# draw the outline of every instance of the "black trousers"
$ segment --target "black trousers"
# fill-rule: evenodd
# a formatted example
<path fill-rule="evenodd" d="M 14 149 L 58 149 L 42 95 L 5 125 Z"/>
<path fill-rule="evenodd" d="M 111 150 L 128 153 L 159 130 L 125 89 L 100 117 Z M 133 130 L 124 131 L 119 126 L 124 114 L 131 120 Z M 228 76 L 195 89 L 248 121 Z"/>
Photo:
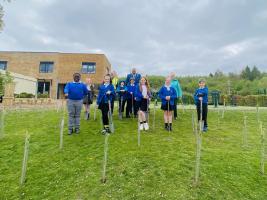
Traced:
<path fill-rule="evenodd" d="M 177 108 L 178 98 L 175 98 L 174 101 L 174 118 L 177 118 L 178 114 L 177 116 Z"/>
<path fill-rule="evenodd" d="M 109 111 L 109 104 L 107 103 L 101 103 L 99 106 L 100 111 L 101 109 L 102 115 L 102 121 L 104 126 L 107 125 L 109 125 L 108 113 Z"/>
<path fill-rule="evenodd" d="M 202 103 L 202 119 L 204 122 L 204 126 L 207 127 L 207 120 L 208 108 L 208 104 L 206 103 Z M 199 102 L 197 105 L 197 106 L 198 122 L 200 119 L 201 107 Z"/>
<path fill-rule="evenodd" d="M 127 99 L 126 113 L 126 117 L 127 115 L 129 118 L 130 114 L 130 113 L 134 114 L 136 117 L 137 113 L 136 101 L 131 99 Z M 134 113 L 132 113 L 132 110 L 134 110 Z"/>

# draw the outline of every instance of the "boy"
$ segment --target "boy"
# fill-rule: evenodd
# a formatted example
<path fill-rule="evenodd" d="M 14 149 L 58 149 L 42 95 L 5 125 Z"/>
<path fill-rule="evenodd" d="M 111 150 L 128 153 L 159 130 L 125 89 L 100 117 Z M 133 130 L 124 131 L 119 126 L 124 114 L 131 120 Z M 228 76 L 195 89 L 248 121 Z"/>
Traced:
<path fill-rule="evenodd" d="M 126 118 L 130 118 L 130 113 L 136 117 L 137 117 L 136 101 L 135 98 L 134 94 L 136 90 L 135 80 L 132 76 L 132 78 L 130 78 L 130 82 L 127 86 L 128 90 L 127 95 L 127 101 L 126 114 Z"/>
<path fill-rule="evenodd" d="M 75 128 L 75 133 L 79 134 L 80 130 L 80 117 L 82 106 L 84 96 L 87 95 L 87 88 L 85 84 L 84 84 L 80 81 L 81 77 L 82 76 L 78 73 L 74 73 L 73 76 L 73 80 L 75 81 L 71 82 L 67 83 L 67 84 L 64 89 L 65 96 L 68 98 L 67 103 L 69 119 L 68 130 L 68 134 L 71 135 L 74 131 Z"/>
<path fill-rule="evenodd" d="M 102 113 L 102 120 L 104 128 L 102 131 L 102 134 L 106 134 L 111 132 L 109 126 L 109 120 L 108 115 L 109 111 L 111 114 L 111 103 L 115 96 L 115 92 L 114 87 L 110 82 L 111 78 L 109 75 L 105 75 L 104 79 L 104 83 L 99 87 L 99 93 L 97 99 L 97 104 Z"/>
<path fill-rule="evenodd" d="M 201 103 L 202 105 L 202 120 L 204 121 L 203 132 L 206 132 L 208 129 L 207 119 L 208 107 L 208 88 L 206 86 L 206 81 L 203 79 L 199 79 L 198 86 L 199 84 L 199 88 L 195 90 L 194 99 L 197 108 L 198 120 L 199 121 L 200 121 L 201 107 Z"/>

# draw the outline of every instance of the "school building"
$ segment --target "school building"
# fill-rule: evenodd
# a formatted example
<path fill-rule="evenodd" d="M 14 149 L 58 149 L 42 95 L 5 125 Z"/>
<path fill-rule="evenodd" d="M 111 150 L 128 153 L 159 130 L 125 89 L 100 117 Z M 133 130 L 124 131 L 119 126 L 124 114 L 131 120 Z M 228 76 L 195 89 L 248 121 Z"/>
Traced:
<path fill-rule="evenodd" d="M 81 73 L 82 77 L 82 81 L 84 81 L 86 77 L 90 77 L 94 83 L 101 83 L 105 74 L 110 73 L 111 69 L 111 65 L 107 58 L 104 54 L 71 53 L 49 52 L 26 52 L 0 51 L 0 69 L 33 78 L 37 80 L 35 94 L 48 94 L 50 98 L 56 99 L 63 98 L 63 91 L 65 86 L 67 82 L 73 81 L 72 77 L 73 73 L 77 72 Z M 21 90 L 20 92 L 26 92 Z"/>

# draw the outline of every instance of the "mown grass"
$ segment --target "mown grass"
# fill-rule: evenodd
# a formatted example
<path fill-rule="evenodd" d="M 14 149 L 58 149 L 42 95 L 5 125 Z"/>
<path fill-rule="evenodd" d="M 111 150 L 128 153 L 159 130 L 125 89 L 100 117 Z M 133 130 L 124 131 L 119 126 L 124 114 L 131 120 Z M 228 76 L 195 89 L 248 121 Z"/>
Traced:
<path fill-rule="evenodd" d="M 137 147 L 137 119 L 124 119 L 120 121 L 115 113 L 114 117 L 115 131 L 109 138 L 109 151 L 107 169 L 107 180 L 106 184 L 101 183 L 101 178 L 104 149 L 104 136 L 100 135 L 101 124 L 99 111 L 96 120 L 82 121 L 80 135 L 66 136 L 67 129 L 65 125 L 64 145 L 63 150 L 59 151 L 59 129 L 61 114 L 53 110 L 42 110 L 40 111 L 17 111 L 8 112 L 5 117 L 5 137 L 0 140 L 0 199 L 146 199 L 238 199 L 267 199 L 267 176 L 260 173 L 260 135 L 255 111 L 244 112 L 248 117 L 248 145 L 245 149 L 242 144 L 243 111 L 226 111 L 224 119 L 220 119 L 218 125 L 218 114 L 217 110 L 209 112 L 209 131 L 203 135 L 200 181 L 199 185 L 194 184 L 196 142 L 191 123 L 192 110 L 180 111 L 179 118 L 174 124 L 174 131 L 170 134 L 163 129 L 162 112 L 157 109 L 155 130 L 152 130 L 152 123 L 150 132 L 142 132 L 141 139 L 141 146 Z M 30 147 L 26 181 L 23 187 L 19 185 L 21 170 L 25 135 L 26 129 L 30 135 Z M 259 113 L 265 127 L 267 123 L 267 111 Z M 150 118 L 151 123 L 153 118 L 152 112 Z"/>

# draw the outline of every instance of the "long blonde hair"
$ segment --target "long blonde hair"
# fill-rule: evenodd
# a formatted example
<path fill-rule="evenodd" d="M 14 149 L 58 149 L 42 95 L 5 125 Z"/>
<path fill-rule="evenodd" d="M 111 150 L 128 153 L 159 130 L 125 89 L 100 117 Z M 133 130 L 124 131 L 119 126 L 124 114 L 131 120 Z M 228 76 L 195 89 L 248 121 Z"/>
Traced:
<path fill-rule="evenodd" d="M 139 88 L 142 93 L 142 91 L 141 80 L 144 79 L 145 79 L 146 83 L 145 84 L 147 88 L 147 91 L 150 92 L 150 86 L 149 82 L 147 78 L 143 76 L 143 78 L 142 76 L 139 82 Z"/>

